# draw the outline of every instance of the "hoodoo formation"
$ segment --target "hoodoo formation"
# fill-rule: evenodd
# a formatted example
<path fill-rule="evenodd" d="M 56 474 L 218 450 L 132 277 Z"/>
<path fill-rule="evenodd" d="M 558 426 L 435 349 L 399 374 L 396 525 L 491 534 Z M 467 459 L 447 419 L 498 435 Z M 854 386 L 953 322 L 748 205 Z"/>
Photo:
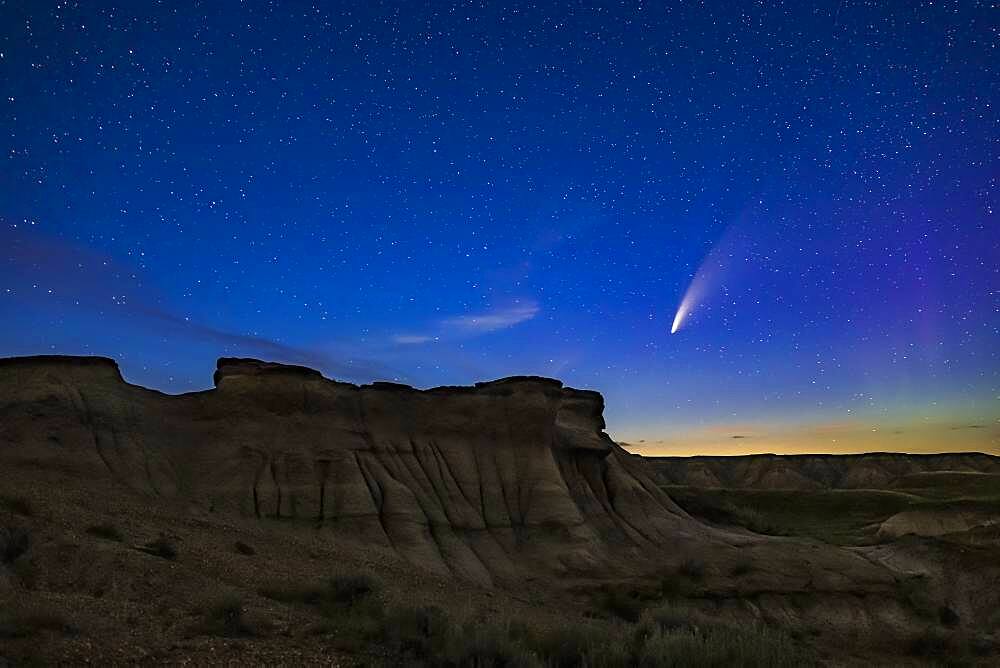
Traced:
<path fill-rule="evenodd" d="M 325 528 L 388 547 L 421 567 L 483 583 L 537 569 L 564 571 L 612 568 L 625 557 L 640 558 L 678 536 L 705 533 L 657 487 L 642 459 L 627 453 L 604 433 L 603 398 L 596 392 L 572 389 L 553 379 L 515 377 L 463 387 L 441 387 L 423 391 L 389 382 L 360 386 L 328 380 L 311 369 L 246 359 L 219 359 L 213 390 L 173 396 L 127 384 L 110 358 L 52 357 L 14 358 L 0 362 L 0 419 L 7 457 L 35 461 L 52 457 L 90 477 L 108 476 L 137 491 L 190 504 L 210 512 L 315 522 Z"/>

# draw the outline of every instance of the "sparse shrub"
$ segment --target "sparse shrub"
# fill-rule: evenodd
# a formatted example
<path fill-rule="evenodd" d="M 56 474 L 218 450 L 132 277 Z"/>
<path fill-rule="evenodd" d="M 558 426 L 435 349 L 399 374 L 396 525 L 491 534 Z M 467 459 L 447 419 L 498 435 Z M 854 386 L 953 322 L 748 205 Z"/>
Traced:
<path fill-rule="evenodd" d="M 959 614 L 947 605 L 941 605 L 938 610 L 938 615 L 940 623 L 945 626 L 951 628 L 958 626 L 961 620 Z"/>
<path fill-rule="evenodd" d="M 386 613 L 382 630 L 383 642 L 401 654 L 409 657 L 424 660 L 446 650 L 451 625 L 445 613 L 439 607 L 402 607 L 392 609 Z"/>
<path fill-rule="evenodd" d="M 535 654 L 523 645 L 521 640 L 504 625 L 495 623 L 478 623 L 468 622 L 460 629 L 454 631 L 450 634 L 449 645 L 446 654 L 428 657 L 427 663 L 434 665 L 446 665 L 473 668 L 489 667 L 522 668 L 540 668 L 544 665 Z"/>
<path fill-rule="evenodd" d="M 591 641 L 585 630 L 576 626 L 562 627 L 534 638 L 532 643 L 544 659 L 546 664 L 555 668 L 560 668 L 581 665 L 580 658 L 587 654 Z"/>
<path fill-rule="evenodd" d="M 113 525 L 109 523 L 102 523 L 102 524 L 90 526 L 85 531 L 89 534 L 102 539 L 117 542 L 122 542 L 124 538 L 120 531 Z"/>
<path fill-rule="evenodd" d="M 754 571 L 753 562 L 744 559 L 737 562 L 730 571 L 730 575 L 733 577 L 742 577 Z"/>
<path fill-rule="evenodd" d="M 706 572 L 706 568 L 704 563 L 693 558 L 688 558 L 678 566 L 677 573 L 692 580 L 699 581 L 704 578 Z"/>
<path fill-rule="evenodd" d="M 373 594 L 379 587 L 377 580 L 367 575 L 334 576 L 321 585 L 302 586 L 298 585 L 273 585 L 260 588 L 259 592 L 262 596 L 285 603 L 318 606 L 321 612 L 335 612 L 335 608 L 349 608 Z"/>
<path fill-rule="evenodd" d="M 28 517 L 35 515 L 33 507 L 29 501 L 23 497 L 8 495 L 0 495 L 0 507 L 12 513 Z"/>
<path fill-rule="evenodd" d="M 636 665 L 649 667 L 672 666 L 694 668 L 724 666 L 744 667 L 761 666 L 802 666 L 801 657 L 789 637 L 755 625 L 747 628 L 716 624 L 694 628 L 681 628 L 654 634 L 637 650 Z"/>
<path fill-rule="evenodd" d="M 30 534 L 28 530 L 20 527 L 0 527 L 0 562 L 10 565 L 30 548 Z"/>
<path fill-rule="evenodd" d="M 638 621 L 645 606 L 637 598 L 620 589 L 610 588 L 601 592 L 597 597 L 597 604 L 600 609 L 619 619 L 630 622 Z"/>
<path fill-rule="evenodd" d="M 205 612 L 203 619 L 191 631 L 196 634 L 235 638 L 240 637 L 252 637 L 258 635 L 257 629 L 247 622 L 244 616 L 243 602 L 237 596 L 226 596 L 212 604 Z"/>
<path fill-rule="evenodd" d="M 928 658 L 952 656 L 956 650 L 955 644 L 950 635 L 938 629 L 930 627 L 923 632 L 913 637 L 909 644 L 909 653 L 915 656 Z"/>
<path fill-rule="evenodd" d="M 378 582 L 370 576 L 363 574 L 358 575 L 338 576 L 330 579 L 327 587 L 330 599 L 338 604 L 350 606 L 374 593 L 378 588 Z"/>
<path fill-rule="evenodd" d="M 170 560 L 176 559 L 178 553 L 172 542 L 165 537 L 161 537 L 143 546 L 140 550 L 154 556 Z"/>
<path fill-rule="evenodd" d="M 35 562 L 28 558 L 19 558 L 10 566 L 11 570 L 25 588 L 30 589 L 34 589 L 37 585 L 40 574 L 40 568 Z"/>
<path fill-rule="evenodd" d="M 317 605 L 323 596 L 324 588 L 320 586 L 278 585 L 270 585 L 259 588 L 258 593 L 262 596 L 283 603 L 290 604 Z"/>
<path fill-rule="evenodd" d="M 237 553 L 248 556 L 256 555 L 255 549 L 251 546 L 241 541 L 237 541 L 234 546 Z"/>
<path fill-rule="evenodd" d="M 10 610 L 0 613 L 0 638 L 14 639 L 32 637 L 44 631 L 53 632 L 69 635 L 78 632 L 62 615 L 55 611 L 41 608 L 23 608 Z"/>
<path fill-rule="evenodd" d="M 995 649 L 995 643 L 991 640 L 989 636 L 983 635 L 977 635 L 969 640 L 969 650 L 972 655 L 978 657 L 985 657 L 991 655 Z"/>
<path fill-rule="evenodd" d="M 900 581 L 900 594 L 903 602 L 920 616 L 928 621 L 935 620 L 935 613 L 939 613 L 936 602 L 929 589 L 928 577 L 924 575 L 917 575 Z"/>
<path fill-rule="evenodd" d="M 312 633 L 332 635 L 335 646 L 344 649 L 358 650 L 383 635 L 384 608 L 378 597 L 373 595 L 379 587 L 378 581 L 366 575 L 332 577 L 321 585 L 304 586 L 290 585 L 261 587 L 258 592 L 263 596 L 283 603 L 313 606 L 327 621 L 312 628 Z"/>
<path fill-rule="evenodd" d="M 693 616 L 691 610 L 687 609 L 683 609 L 674 605 L 666 604 L 652 610 L 646 615 L 646 619 L 654 625 L 654 629 L 658 631 L 671 631 L 692 626 L 693 620 Z"/>
<path fill-rule="evenodd" d="M 677 576 L 675 572 L 671 572 L 661 576 L 659 590 L 660 598 L 667 599 L 683 596 L 690 588 L 690 583 L 683 578 Z"/>

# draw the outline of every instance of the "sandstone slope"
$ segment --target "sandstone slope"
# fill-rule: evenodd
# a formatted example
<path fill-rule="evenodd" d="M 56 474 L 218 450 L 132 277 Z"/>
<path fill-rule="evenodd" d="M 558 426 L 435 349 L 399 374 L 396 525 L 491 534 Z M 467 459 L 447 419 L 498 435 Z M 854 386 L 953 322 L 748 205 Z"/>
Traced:
<path fill-rule="evenodd" d="M 202 512 L 314 522 L 328 530 L 391 549 L 423 568 L 483 583 L 540 570 L 562 572 L 608 570 L 645 557 L 673 540 L 708 535 L 708 529 L 691 519 L 658 488 L 639 458 L 628 454 L 605 435 L 600 394 L 563 387 L 559 381 L 534 377 L 507 378 L 470 387 L 445 387 L 423 390 L 387 383 L 358 386 L 332 381 L 309 369 L 245 359 L 220 359 L 213 390 L 173 396 L 126 384 L 112 359 L 53 357 L 0 360 L 0 445 L 9 466 L 57 466 L 93 480 L 108 477 L 140 493 Z"/>

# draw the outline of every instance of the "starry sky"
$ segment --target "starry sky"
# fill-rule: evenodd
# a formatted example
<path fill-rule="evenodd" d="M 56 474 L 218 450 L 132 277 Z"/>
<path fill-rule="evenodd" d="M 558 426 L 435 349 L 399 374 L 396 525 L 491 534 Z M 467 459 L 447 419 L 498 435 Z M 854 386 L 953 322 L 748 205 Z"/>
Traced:
<path fill-rule="evenodd" d="M 0 0 L 0 166 L 0 355 L 95 354 L 117 358 L 128 381 L 175 393 L 209 387 L 217 356 L 251 356 L 317 367 L 330 377 L 357 382 L 389 379 L 424 387 L 522 374 L 546 375 L 604 393 L 609 433 L 643 454 L 1000 450 L 1000 228 L 998 224 L 998 14 L 993 2 L 405 2 L 83 2 Z M 681 303 L 685 312 L 676 334 L 670 331 Z"/>

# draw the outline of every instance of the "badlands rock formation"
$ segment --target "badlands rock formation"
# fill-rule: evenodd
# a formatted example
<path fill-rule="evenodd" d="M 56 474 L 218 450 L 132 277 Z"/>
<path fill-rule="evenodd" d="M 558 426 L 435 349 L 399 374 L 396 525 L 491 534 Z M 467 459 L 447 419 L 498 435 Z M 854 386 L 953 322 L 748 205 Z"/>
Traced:
<path fill-rule="evenodd" d="M 537 570 L 570 572 L 627 563 L 683 537 L 704 534 L 709 530 L 691 519 L 656 486 L 642 460 L 625 452 L 604 433 L 603 400 L 599 393 L 565 388 L 559 381 L 534 377 L 513 377 L 468 387 L 443 387 L 423 391 L 390 382 L 359 386 L 329 380 L 310 369 L 245 359 L 219 359 L 214 390 L 171 396 L 126 383 L 111 359 L 48 356 L 0 360 L 0 454 L 10 465 L 61 467 L 75 476 L 110 478 L 146 495 L 186 504 L 198 511 L 254 518 L 305 521 L 392 549 L 422 567 L 484 583 Z"/>
<path fill-rule="evenodd" d="M 656 457 L 646 458 L 655 471 L 656 477 L 661 484 L 756 489 L 840 489 L 891 488 L 908 476 L 936 472 L 1000 473 L 1000 457 L 977 453 L 934 454 L 869 453 L 857 455 L 773 455 L 670 457 Z"/>

